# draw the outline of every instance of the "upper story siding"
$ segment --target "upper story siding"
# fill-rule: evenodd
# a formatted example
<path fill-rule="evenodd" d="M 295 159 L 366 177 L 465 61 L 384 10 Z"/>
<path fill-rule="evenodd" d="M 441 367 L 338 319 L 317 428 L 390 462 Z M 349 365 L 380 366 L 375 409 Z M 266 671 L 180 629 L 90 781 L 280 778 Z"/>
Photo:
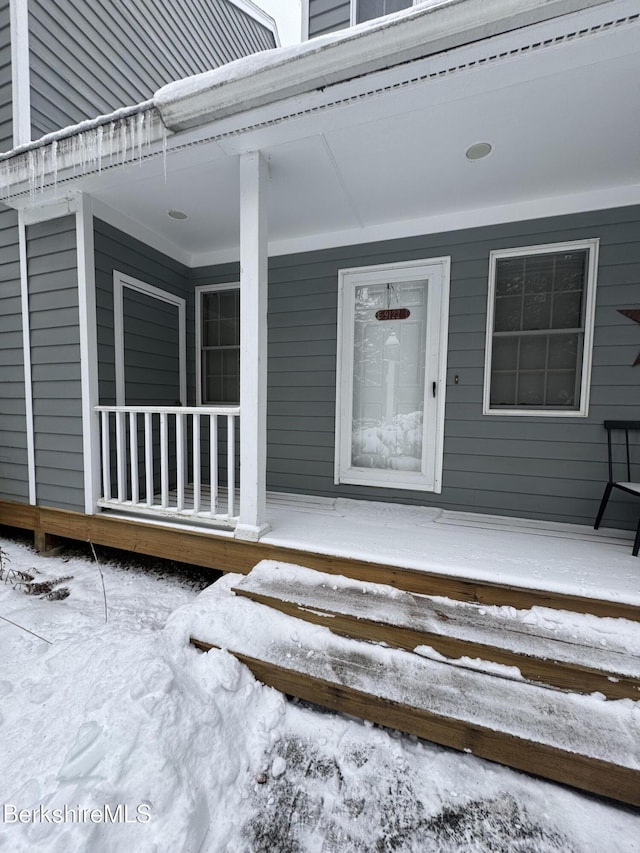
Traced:
<path fill-rule="evenodd" d="M 12 147 L 13 137 L 12 108 L 12 80 L 11 57 L 10 8 L 9 0 L 0 0 L 0 151 L 8 150 Z"/>
<path fill-rule="evenodd" d="M 350 25 L 350 0 L 309 0 L 309 38 L 345 28 Z"/>
<path fill-rule="evenodd" d="M 100 4 L 85 0 L 29 0 L 29 43 L 31 78 L 32 138 L 37 138 L 56 129 L 148 99 L 159 88 L 169 82 L 211 69 L 246 55 L 274 47 L 274 34 L 228 0 L 191 0 L 187 5 L 171 0 L 101 0 Z"/>

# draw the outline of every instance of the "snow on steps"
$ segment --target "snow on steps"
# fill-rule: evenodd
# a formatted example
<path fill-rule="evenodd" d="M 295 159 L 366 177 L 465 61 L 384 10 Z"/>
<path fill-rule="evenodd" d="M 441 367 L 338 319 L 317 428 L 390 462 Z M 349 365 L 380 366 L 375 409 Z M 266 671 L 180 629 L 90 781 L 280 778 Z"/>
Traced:
<path fill-rule="evenodd" d="M 492 607 L 409 593 L 385 585 L 365 583 L 283 563 L 263 560 L 243 579 L 234 585 L 234 592 L 303 620 L 328 627 L 336 634 L 376 642 L 437 658 L 443 655 L 450 664 L 478 669 L 496 663 L 503 677 L 521 678 L 580 693 L 600 692 L 610 699 L 632 698 L 640 700 L 640 623 L 541 609 L 517 611 L 510 607 Z M 636 655 L 629 653 L 628 649 L 638 650 Z"/>
<path fill-rule="evenodd" d="M 640 705 L 629 699 L 607 701 L 601 694 L 581 695 L 501 676 L 502 672 L 481 672 L 400 650 L 337 635 L 324 626 L 302 620 L 233 592 L 243 582 L 240 576 L 227 575 L 200 595 L 189 608 L 189 626 L 192 643 L 203 650 L 215 647 L 226 649 L 248 665 L 258 679 L 287 694 L 342 711 L 522 770 L 629 804 L 640 806 Z M 310 586 L 305 570 L 280 565 L 281 569 L 297 577 L 301 587 Z M 352 582 L 329 575 L 334 586 Z M 388 600 L 403 596 L 392 589 Z M 260 568 L 257 577 L 274 568 Z"/>

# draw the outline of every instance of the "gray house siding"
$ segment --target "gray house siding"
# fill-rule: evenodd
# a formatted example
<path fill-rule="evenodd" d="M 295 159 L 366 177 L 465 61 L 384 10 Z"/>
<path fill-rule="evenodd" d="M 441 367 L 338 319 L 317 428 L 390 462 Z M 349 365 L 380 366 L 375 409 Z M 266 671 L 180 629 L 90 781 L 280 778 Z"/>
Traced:
<path fill-rule="evenodd" d="M 28 469 L 26 444 L 25 395 L 19 257 L 16 212 L 0 206 L 0 384 L 3 390 L 2 409 L 0 419 L 0 499 L 24 501 L 28 500 Z"/>
<path fill-rule="evenodd" d="M 638 326 L 617 312 L 617 308 L 640 307 L 640 208 L 626 208 L 356 246 L 272 259 L 270 266 L 268 436 L 268 487 L 275 490 L 433 505 L 450 509 L 592 524 L 607 474 L 604 419 L 640 417 L 640 367 L 631 367 L 640 347 Z M 337 298 L 337 276 L 340 268 L 438 256 L 452 257 L 450 317 L 443 484 L 441 494 L 333 484 Z M 490 250 L 593 237 L 601 240 L 590 413 L 588 418 L 544 418 L 482 415 L 488 260 Z M 610 505 L 605 522 L 611 526 L 635 523 L 637 508 L 623 498 Z"/>
<path fill-rule="evenodd" d="M 13 146 L 12 97 L 11 39 L 10 24 L 10 5 L 8 0 L 0 0 L 0 151 L 10 150 Z"/>
<path fill-rule="evenodd" d="M 28 501 L 28 466 L 27 462 L 23 350 L 17 213 L 0 204 L 0 384 L 3 389 L 3 400 L 0 421 L 0 499 Z M 0 0 L 0 151 L 9 150 L 13 144 L 10 9 L 8 0 Z"/>
<path fill-rule="evenodd" d="M 177 405 L 180 395 L 179 328 L 177 307 L 160 301 L 151 296 L 126 288 L 123 295 L 124 333 L 124 366 L 126 381 L 126 402 L 141 405 Z"/>
<path fill-rule="evenodd" d="M 101 403 L 105 405 L 115 404 L 115 371 L 113 305 L 113 274 L 115 270 L 187 300 L 187 368 L 189 401 L 195 400 L 194 379 L 194 309 L 192 289 L 189 283 L 189 269 L 183 265 L 100 220 L 95 220 L 94 230 L 96 277 L 97 331 L 99 367 L 99 394 Z M 150 333 L 149 314 L 138 312 L 139 302 L 129 293 L 125 299 L 125 306 L 129 308 L 125 329 L 130 338 L 140 342 L 131 386 L 126 390 L 127 402 L 143 404 L 144 400 L 136 398 L 141 384 L 135 379 L 148 369 L 154 376 L 157 353 L 161 352 L 166 333 L 164 326 L 166 315 L 157 305 L 154 310 L 160 311 L 160 321 L 145 344 L 147 351 L 142 351 L 143 341 Z M 136 326 L 136 316 L 140 322 Z"/>
<path fill-rule="evenodd" d="M 82 403 L 75 217 L 66 217 L 30 226 L 27 230 L 27 258 L 34 421 L 34 436 L 37 504 L 82 511 L 84 507 L 82 428 Z"/>
<path fill-rule="evenodd" d="M 29 0 L 32 125 L 33 138 L 37 138 L 56 129 L 148 99 L 160 87 L 168 82 L 211 69 L 245 55 L 274 46 L 273 34 L 227 0 L 193 0 L 188 5 L 166 0 L 141 0 L 135 5 L 122 0 L 110 0 L 97 4 L 82 0 Z"/>
<path fill-rule="evenodd" d="M 313 0 L 309 0 L 309 38 L 348 27 L 350 24 L 350 0 Z"/>
<path fill-rule="evenodd" d="M 268 487 L 275 490 L 433 505 L 451 509 L 587 523 L 594 519 L 606 474 L 606 454 L 602 421 L 607 418 L 638 418 L 640 411 L 640 369 L 631 367 L 640 347 L 639 327 L 619 313 L 617 309 L 640 306 L 640 207 L 529 221 L 274 258 L 270 262 L 269 317 Z M 441 256 L 451 256 L 452 263 L 443 490 L 440 494 L 333 484 L 337 299 L 337 277 L 339 268 Z M 599 237 L 600 252 L 590 411 L 588 419 L 482 416 L 488 257 L 492 249 Z M 82 507 L 82 437 L 75 237 L 73 217 L 28 228 L 28 247 L 38 502 L 77 509 Z M 114 402 L 113 268 L 187 298 L 189 402 L 194 403 L 194 289 L 197 285 L 236 282 L 239 274 L 237 264 L 191 270 L 98 220 L 95 231 L 101 402 Z M 625 526 L 635 521 L 635 508 L 623 497 L 612 499 L 606 524 Z M 141 346 L 139 370 L 153 369 L 154 347 L 165 334 L 160 331 L 146 352 Z M 14 322 L 15 374 L 21 380 L 19 321 Z M 19 290 L 14 280 L 12 310 L 5 312 L 4 323 L 19 315 Z M 16 470 L 17 496 L 25 498 L 26 468 Z M 135 337 L 137 302 L 128 301 L 127 321 Z M 23 418 L 23 400 L 18 393 L 17 416 Z M 24 457 L 24 443 L 16 431 L 15 441 Z M 149 314 L 142 318 L 148 333 Z"/>

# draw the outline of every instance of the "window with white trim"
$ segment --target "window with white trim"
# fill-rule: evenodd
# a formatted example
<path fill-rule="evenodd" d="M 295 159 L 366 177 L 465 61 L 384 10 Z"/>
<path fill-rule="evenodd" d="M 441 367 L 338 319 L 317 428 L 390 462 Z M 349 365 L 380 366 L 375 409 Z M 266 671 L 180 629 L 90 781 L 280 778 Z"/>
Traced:
<path fill-rule="evenodd" d="M 352 23 L 356 24 L 371 20 L 409 8 L 419 2 L 419 0 L 352 0 Z"/>
<path fill-rule="evenodd" d="M 227 404 L 238 405 L 240 396 L 240 292 L 237 285 L 198 287 L 197 294 L 197 331 L 199 402 L 204 405 Z"/>
<path fill-rule="evenodd" d="M 490 262 L 485 373 L 484 414 L 524 414 L 587 416 L 597 262 L 598 240 L 584 240 L 563 244 L 554 244 L 490 252 Z"/>

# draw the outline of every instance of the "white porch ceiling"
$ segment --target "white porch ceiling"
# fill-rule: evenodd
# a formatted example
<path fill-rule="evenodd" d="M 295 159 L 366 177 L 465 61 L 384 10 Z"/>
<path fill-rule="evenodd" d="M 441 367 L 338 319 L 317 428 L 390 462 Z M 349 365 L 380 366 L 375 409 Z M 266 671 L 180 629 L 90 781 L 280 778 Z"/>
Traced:
<path fill-rule="evenodd" d="M 571 34 L 571 16 L 417 62 L 295 99 L 290 104 L 244 117 L 246 126 L 261 119 L 260 127 L 224 135 L 221 123 L 206 130 L 215 139 L 168 153 L 166 171 L 161 158 L 109 171 L 77 182 L 101 203 L 97 212 L 142 238 L 152 236 L 157 247 L 194 265 L 237 257 L 239 212 L 238 153 L 260 147 L 270 162 L 269 233 L 273 253 L 402 234 L 482 223 L 611 204 L 640 202 L 640 25 L 637 21 L 545 48 L 521 50 L 546 36 Z M 469 162 L 464 151 L 478 140 L 492 143 L 493 153 L 483 161 Z M 467 68 L 463 66 L 517 47 L 519 54 Z M 603 22 L 612 19 L 606 5 L 591 11 L 591 20 Z M 167 210 L 176 208 L 189 214 L 184 222 L 168 218 Z M 416 81 L 420 77 L 456 67 L 460 70 Z M 197 139 L 181 133 L 174 141 Z M 621 4 L 630 11 L 640 4 Z"/>

